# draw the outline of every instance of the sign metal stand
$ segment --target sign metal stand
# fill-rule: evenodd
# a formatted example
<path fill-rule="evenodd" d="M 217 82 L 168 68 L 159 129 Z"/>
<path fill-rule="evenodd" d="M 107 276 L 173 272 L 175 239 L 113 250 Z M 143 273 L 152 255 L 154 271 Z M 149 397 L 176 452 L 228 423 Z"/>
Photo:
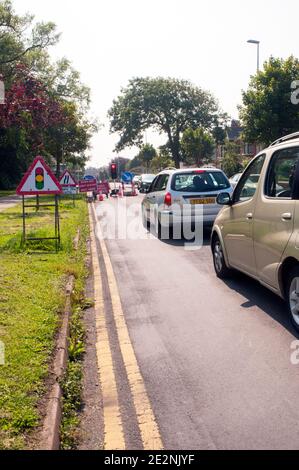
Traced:
<path fill-rule="evenodd" d="M 22 196 L 23 204 L 22 202 L 23 212 L 22 216 L 23 220 L 23 226 L 22 245 L 24 245 L 28 242 L 33 241 L 38 241 L 49 240 L 55 241 L 56 252 L 58 252 L 60 247 L 61 241 L 60 227 L 59 204 L 59 196 L 55 194 L 54 204 L 52 203 L 39 204 L 39 208 L 55 208 L 55 237 L 27 237 L 26 230 L 26 209 L 36 209 L 36 205 L 31 204 L 27 205 L 26 204 L 25 196 Z"/>
<path fill-rule="evenodd" d="M 60 226 L 59 207 L 59 195 L 63 191 L 59 183 L 49 168 L 41 157 L 37 157 L 32 164 L 22 180 L 17 190 L 17 194 L 22 195 L 22 211 L 23 225 L 22 244 L 24 245 L 30 241 L 35 241 L 50 240 L 55 241 L 56 253 L 59 250 L 61 242 Z M 54 208 L 55 218 L 55 236 L 51 237 L 28 237 L 26 229 L 26 209 L 37 209 L 37 204 L 26 204 L 25 195 L 31 196 L 36 196 L 38 203 L 38 209 L 43 208 Z M 41 195 L 54 195 L 54 203 L 41 203 L 39 197 Z"/>

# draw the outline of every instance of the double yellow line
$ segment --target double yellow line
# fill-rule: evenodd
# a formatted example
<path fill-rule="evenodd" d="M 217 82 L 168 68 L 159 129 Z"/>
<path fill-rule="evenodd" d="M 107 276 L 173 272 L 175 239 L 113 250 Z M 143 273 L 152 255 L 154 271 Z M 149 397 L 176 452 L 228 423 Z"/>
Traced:
<path fill-rule="evenodd" d="M 94 204 L 90 209 L 91 235 L 91 246 L 94 277 L 95 307 L 96 312 L 97 342 L 96 346 L 100 379 L 103 397 L 104 429 L 104 450 L 125 450 L 124 425 L 121 415 L 112 355 L 108 334 L 103 296 L 102 278 L 96 242 L 96 237 L 98 238 L 101 248 L 107 274 L 109 287 L 112 303 L 113 312 L 119 344 L 132 396 L 144 450 L 162 450 L 163 446 L 161 437 L 140 370 L 137 361 L 129 334 L 122 307 L 117 283 L 111 262 L 99 223 L 94 224 L 94 220 L 97 220 Z"/>

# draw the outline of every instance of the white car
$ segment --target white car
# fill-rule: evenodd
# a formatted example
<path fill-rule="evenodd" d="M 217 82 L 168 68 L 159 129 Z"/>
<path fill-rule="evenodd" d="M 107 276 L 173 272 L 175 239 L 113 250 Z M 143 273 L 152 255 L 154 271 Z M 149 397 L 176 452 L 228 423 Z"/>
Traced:
<path fill-rule="evenodd" d="M 134 185 L 139 188 L 140 184 L 141 186 L 142 177 L 137 175 L 135 177 L 134 175 L 133 181 Z"/>
<path fill-rule="evenodd" d="M 237 173 L 239 174 L 236 174 L 229 179 L 230 182 L 233 188 L 235 188 L 239 181 L 242 175 L 242 173 Z"/>
<path fill-rule="evenodd" d="M 180 231 L 182 226 L 186 225 L 194 227 L 197 223 L 212 226 L 221 207 L 216 202 L 217 196 L 222 192 L 233 194 L 233 189 L 229 181 L 226 176 L 221 170 L 209 168 L 200 168 L 196 169 L 172 170 L 166 170 L 157 175 L 147 192 L 142 203 L 142 209 L 143 223 L 147 228 L 151 224 L 155 224 L 159 238 L 165 238 L 161 230 L 165 227 L 169 232 L 169 228 L 178 227 Z"/>

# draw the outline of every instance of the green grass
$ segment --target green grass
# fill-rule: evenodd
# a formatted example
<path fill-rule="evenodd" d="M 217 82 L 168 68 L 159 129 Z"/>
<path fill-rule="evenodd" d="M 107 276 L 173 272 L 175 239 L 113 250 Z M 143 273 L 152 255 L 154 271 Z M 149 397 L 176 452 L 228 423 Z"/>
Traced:
<path fill-rule="evenodd" d="M 86 273 L 85 262 L 85 241 L 88 234 L 88 217 L 86 203 L 80 199 L 74 209 L 70 203 L 61 202 L 61 228 L 62 242 L 61 251 L 55 254 L 53 242 L 40 242 L 34 245 L 27 244 L 25 248 L 21 248 L 21 229 L 22 225 L 21 208 L 17 207 L 0 214 L 0 340 L 5 344 L 5 365 L 0 367 L 0 449 L 17 449 L 26 448 L 27 434 L 39 424 L 39 402 L 45 391 L 45 379 L 49 366 L 49 360 L 53 350 L 55 333 L 59 325 L 59 315 L 64 306 L 64 286 L 68 274 L 74 274 L 76 279 L 76 290 L 78 301 L 83 291 Z M 39 213 L 32 211 L 27 218 L 28 233 L 35 236 L 52 236 L 54 231 L 53 210 L 42 209 Z M 79 227 L 81 231 L 81 239 L 78 253 L 73 249 L 73 240 Z M 43 251 L 46 247 L 52 252 Z"/>
<path fill-rule="evenodd" d="M 15 191 L 11 190 L 0 190 L 0 198 L 5 197 L 12 196 L 10 195 L 15 195 L 16 193 Z"/>

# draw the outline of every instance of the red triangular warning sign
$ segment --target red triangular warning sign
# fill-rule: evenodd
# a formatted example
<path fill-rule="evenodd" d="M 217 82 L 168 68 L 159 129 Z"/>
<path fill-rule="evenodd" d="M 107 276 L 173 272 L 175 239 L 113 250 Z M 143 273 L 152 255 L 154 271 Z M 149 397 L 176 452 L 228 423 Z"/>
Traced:
<path fill-rule="evenodd" d="M 45 162 L 42 157 L 36 157 L 34 161 L 26 173 L 16 191 L 18 195 L 39 195 L 62 194 L 62 188 L 60 184 L 50 169 Z"/>
<path fill-rule="evenodd" d="M 60 185 L 63 187 L 76 187 L 77 185 L 77 183 L 75 179 L 72 175 L 68 170 L 65 170 L 65 171 L 61 177 L 60 180 Z"/>

